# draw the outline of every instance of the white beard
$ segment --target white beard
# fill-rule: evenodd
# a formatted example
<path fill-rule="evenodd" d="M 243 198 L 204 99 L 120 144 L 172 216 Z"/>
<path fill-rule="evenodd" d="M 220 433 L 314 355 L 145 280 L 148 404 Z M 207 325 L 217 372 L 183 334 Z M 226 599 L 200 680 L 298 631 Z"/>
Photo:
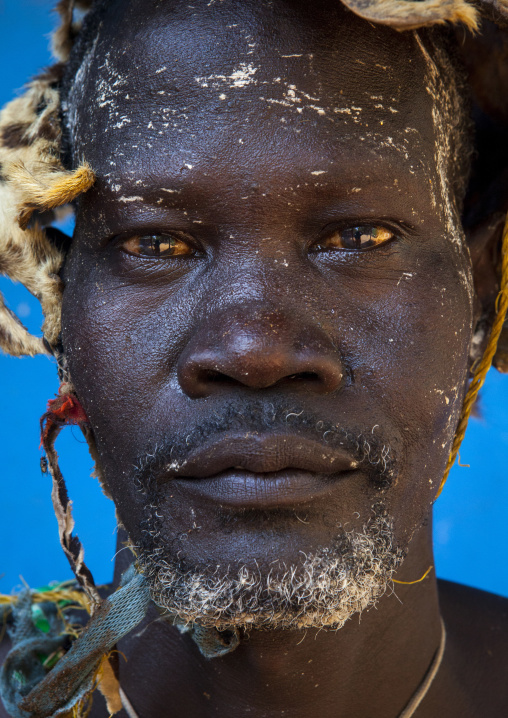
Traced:
<path fill-rule="evenodd" d="M 378 506 L 377 511 L 360 532 L 344 532 L 338 536 L 332 546 L 305 557 L 296 565 L 266 572 L 243 565 L 225 572 L 220 566 L 211 571 L 208 567 L 190 570 L 182 569 L 177 563 L 163 557 L 163 550 L 156 546 L 137 555 L 139 566 L 149 583 L 152 599 L 165 616 L 180 624 L 196 624 L 205 628 L 215 628 L 221 631 L 236 628 L 297 629 L 326 627 L 340 629 L 349 618 L 375 604 L 391 584 L 393 574 L 403 560 L 404 552 L 395 545 L 392 522 Z"/>

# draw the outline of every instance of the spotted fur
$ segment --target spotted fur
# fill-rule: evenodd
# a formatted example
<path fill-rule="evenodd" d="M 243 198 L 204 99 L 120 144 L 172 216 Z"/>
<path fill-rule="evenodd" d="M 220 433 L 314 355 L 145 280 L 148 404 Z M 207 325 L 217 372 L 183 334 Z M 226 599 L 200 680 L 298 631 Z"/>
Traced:
<path fill-rule="evenodd" d="M 47 343 L 29 334 L 0 297 L 0 345 L 3 350 L 16 356 L 43 353 L 57 344 L 60 332 L 60 314 L 62 286 L 58 275 L 64 255 L 49 240 L 39 220 L 39 213 L 67 204 L 93 184 L 94 175 L 86 163 L 73 172 L 65 170 L 60 159 L 61 132 L 58 84 L 62 67 L 57 66 L 31 83 L 24 95 L 10 102 L 0 114 L 0 272 L 21 283 L 40 301 L 44 316 L 43 333 Z"/>
<path fill-rule="evenodd" d="M 56 7 L 56 10 L 60 16 L 61 21 L 60 25 L 54 33 L 52 40 L 52 48 L 55 55 L 60 61 L 65 62 L 69 59 L 70 53 L 76 37 L 79 33 L 81 23 L 76 21 L 74 15 L 75 9 L 86 11 L 90 9 L 94 0 L 59 0 Z"/>

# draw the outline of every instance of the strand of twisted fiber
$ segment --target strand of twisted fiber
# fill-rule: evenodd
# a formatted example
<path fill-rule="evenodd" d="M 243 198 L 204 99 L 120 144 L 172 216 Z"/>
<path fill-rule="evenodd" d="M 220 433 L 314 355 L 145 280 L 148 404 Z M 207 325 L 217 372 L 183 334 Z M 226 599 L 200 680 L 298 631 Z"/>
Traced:
<path fill-rule="evenodd" d="M 410 30 L 429 25 L 446 23 L 462 23 L 472 30 L 477 30 L 479 23 L 479 14 L 476 8 L 465 0 L 341 0 L 344 5 L 361 17 L 376 23 L 392 26 L 400 30 Z"/>
<path fill-rule="evenodd" d="M 21 708 L 39 718 L 47 718 L 55 713 L 79 691 L 80 686 L 97 668 L 104 655 L 109 652 L 118 641 L 137 626 L 144 618 L 150 602 L 149 590 L 144 576 L 137 572 L 130 581 L 101 603 L 100 607 L 66 655 L 62 658 L 45 678 L 28 695 L 21 704 Z"/>
<path fill-rule="evenodd" d="M 120 686 L 119 693 L 121 698 L 122 706 L 126 712 L 129 718 L 138 718 L 138 715 L 133 707 L 131 702 Z"/>
<path fill-rule="evenodd" d="M 446 482 L 451 469 L 455 461 L 467 428 L 468 421 L 479 391 L 483 385 L 496 352 L 498 343 L 508 310 L 508 217 L 503 230 L 502 254 L 501 286 L 496 301 L 496 314 L 487 346 L 484 354 L 477 368 L 465 398 L 448 462 L 436 498 L 440 495 Z"/>
<path fill-rule="evenodd" d="M 401 585 L 414 585 L 420 583 L 425 580 L 431 571 L 433 567 L 432 564 L 426 571 L 421 578 L 418 579 L 413 581 L 402 581 L 394 579 L 392 579 L 393 583 L 395 583 Z"/>
<path fill-rule="evenodd" d="M 95 586 L 92 575 L 84 561 L 84 550 L 78 537 L 72 533 L 74 526 L 71 506 L 65 481 L 59 467 L 58 458 L 54 445 L 62 427 L 58 425 L 53 425 L 48 432 L 40 431 L 43 438 L 43 446 L 47 456 L 49 472 L 52 478 L 52 492 L 51 496 L 54 510 L 58 523 L 59 535 L 62 548 L 78 581 L 83 588 L 90 601 L 92 614 L 101 602 L 99 594 Z"/>
<path fill-rule="evenodd" d="M 441 637 L 439 647 L 424 679 L 406 707 L 399 716 L 399 718 L 411 718 L 415 713 L 420 704 L 428 693 L 441 665 L 445 653 L 447 633 L 444 623 L 441 617 Z"/>

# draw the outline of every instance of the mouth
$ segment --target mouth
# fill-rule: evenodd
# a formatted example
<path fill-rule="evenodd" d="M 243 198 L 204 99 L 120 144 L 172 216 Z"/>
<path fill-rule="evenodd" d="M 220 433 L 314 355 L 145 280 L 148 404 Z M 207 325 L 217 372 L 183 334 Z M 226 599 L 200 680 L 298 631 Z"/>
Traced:
<path fill-rule="evenodd" d="M 171 488 L 200 499 L 237 509 L 246 508 L 266 509 L 296 506 L 310 502 L 332 491 L 338 482 L 359 467 L 359 463 L 347 451 L 298 436 L 275 434 L 266 435 L 248 432 L 234 435 L 229 434 L 192 452 L 185 461 L 167 463 L 159 479 L 164 483 L 170 483 Z"/>

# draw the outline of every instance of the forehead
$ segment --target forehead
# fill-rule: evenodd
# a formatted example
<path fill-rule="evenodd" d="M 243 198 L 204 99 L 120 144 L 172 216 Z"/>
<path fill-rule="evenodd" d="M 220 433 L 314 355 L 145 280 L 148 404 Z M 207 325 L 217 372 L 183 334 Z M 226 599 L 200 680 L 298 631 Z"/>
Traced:
<path fill-rule="evenodd" d="M 435 95 L 428 83 L 436 68 L 417 34 L 378 28 L 356 17 L 337 2 L 243 2 L 223 0 L 163 3 L 150 0 L 142 5 L 136 2 L 111 4 L 81 65 L 69 97 L 68 125 L 76 158 L 85 155 L 109 186 L 123 192 L 117 178 L 154 177 L 199 168 L 232 171 L 235 167 L 251 180 L 273 171 L 273 154 L 279 158 L 278 170 L 286 174 L 285 180 L 300 180 L 306 172 L 322 178 L 333 169 L 353 184 L 360 172 L 365 182 L 376 181 L 388 169 L 379 165 L 380 159 L 389 165 L 392 180 L 413 179 L 433 187 L 437 160 L 435 156 Z"/>

